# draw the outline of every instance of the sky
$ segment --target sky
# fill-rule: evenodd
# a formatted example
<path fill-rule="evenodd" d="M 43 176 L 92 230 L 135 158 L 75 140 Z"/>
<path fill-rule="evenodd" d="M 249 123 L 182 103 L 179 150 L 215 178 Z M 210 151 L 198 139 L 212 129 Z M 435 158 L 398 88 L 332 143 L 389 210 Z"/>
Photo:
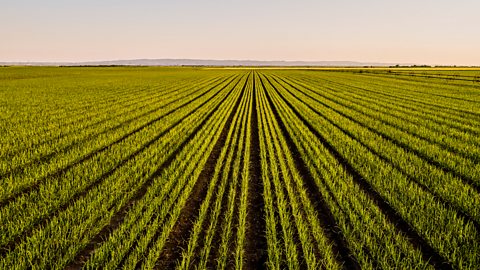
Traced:
<path fill-rule="evenodd" d="M 0 62 L 11 61 L 79 61 L 158 58 L 265 60 L 340 61 L 428 64 L 433 65 L 480 65 L 480 0 L 474 0 L 304 0 L 148 0 L 0 0 Z"/>

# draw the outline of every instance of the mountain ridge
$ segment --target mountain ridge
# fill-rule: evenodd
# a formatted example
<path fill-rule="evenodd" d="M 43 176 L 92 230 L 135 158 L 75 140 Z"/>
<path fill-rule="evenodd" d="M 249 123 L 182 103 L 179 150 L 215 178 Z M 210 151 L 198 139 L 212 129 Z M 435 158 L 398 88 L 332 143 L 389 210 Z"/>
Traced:
<path fill-rule="evenodd" d="M 18 62 L 0 62 L 0 65 L 16 65 L 39 66 L 114 66 L 112 65 L 119 66 L 293 66 L 302 66 L 351 67 L 374 66 L 392 66 L 396 65 L 409 66 L 414 64 L 396 63 L 364 62 L 352 61 L 295 61 L 273 60 L 221 60 L 199 59 L 186 59 L 163 58 L 159 59 L 141 59 L 119 60 L 91 61 L 67 62 L 63 62 L 59 61 L 55 62 L 50 62 L 46 61 L 40 62 L 16 61 Z"/>

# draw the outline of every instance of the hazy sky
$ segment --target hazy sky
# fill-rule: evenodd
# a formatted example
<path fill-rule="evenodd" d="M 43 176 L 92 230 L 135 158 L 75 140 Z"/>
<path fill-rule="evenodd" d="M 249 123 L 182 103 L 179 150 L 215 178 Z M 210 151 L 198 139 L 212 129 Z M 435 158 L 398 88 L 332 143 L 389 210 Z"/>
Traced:
<path fill-rule="evenodd" d="M 137 0 L 34 0 L 0 0 L 0 61 L 71 61 L 155 58 L 239 59 L 270 60 L 340 60 L 437 64 L 480 65 L 480 0 L 315 0 L 203 0 Z"/>

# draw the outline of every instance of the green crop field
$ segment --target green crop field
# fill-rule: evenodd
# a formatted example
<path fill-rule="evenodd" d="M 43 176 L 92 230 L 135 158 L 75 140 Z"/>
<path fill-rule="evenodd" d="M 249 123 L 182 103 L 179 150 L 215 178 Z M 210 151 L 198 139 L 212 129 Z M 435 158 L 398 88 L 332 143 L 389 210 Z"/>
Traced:
<path fill-rule="evenodd" d="M 0 269 L 337 269 L 480 269 L 480 69 L 286 68 L 96 67 L 0 67 Z"/>

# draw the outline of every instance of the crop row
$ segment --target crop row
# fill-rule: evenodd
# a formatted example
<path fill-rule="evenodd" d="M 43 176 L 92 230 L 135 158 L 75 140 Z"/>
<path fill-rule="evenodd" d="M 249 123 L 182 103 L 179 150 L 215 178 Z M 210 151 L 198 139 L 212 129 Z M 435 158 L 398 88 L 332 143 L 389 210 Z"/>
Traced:
<path fill-rule="evenodd" d="M 35 189 L 6 204 L 1 210 L 2 230 L 2 246 L 7 251 L 2 262 L 6 266 L 12 263 L 20 265 L 37 260 L 40 265 L 46 266 L 50 263 L 66 264 L 83 245 L 102 228 L 101 224 L 108 224 L 109 218 L 132 198 L 144 186 L 153 181 L 154 176 L 160 168 L 173 161 L 173 158 L 186 141 L 190 141 L 197 130 L 208 117 L 223 100 L 231 87 L 240 82 L 240 78 L 232 78 L 210 89 L 207 95 L 200 99 L 185 102 L 179 110 L 164 116 L 161 121 L 150 121 L 143 125 L 137 132 L 131 133 L 117 144 L 109 146 L 102 151 L 58 174 L 53 178 L 48 178 Z M 64 237 L 58 228 L 65 228 Z M 33 249 L 40 253 L 30 253 Z M 26 251 L 30 256 L 23 256 Z M 78 245 L 71 245 L 72 241 Z"/>
<path fill-rule="evenodd" d="M 359 119 L 360 115 L 349 117 L 348 113 L 340 113 L 349 106 L 336 107 L 324 101 L 305 94 L 306 90 L 284 80 L 279 83 L 278 78 L 271 77 L 264 79 L 271 83 L 280 97 L 315 134 L 317 138 L 323 138 L 324 142 L 353 176 L 357 175 L 357 180 L 377 203 L 385 214 L 391 212 L 393 224 L 400 222 L 407 226 L 401 233 L 408 234 L 407 230 L 416 232 L 418 243 L 424 254 L 438 252 L 439 263 L 451 262 L 457 266 L 470 267 L 479 263 L 474 255 L 478 249 L 478 213 L 478 191 L 471 189 L 467 191 L 469 186 L 445 173 L 435 176 L 435 170 L 442 172 L 440 168 L 432 167 L 429 172 L 429 167 L 421 163 L 423 159 L 411 154 L 393 141 L 380 136 L 376 139 L 374 131 L 378 131 L 378 127 L 369 129 Z M 454 201 L 462 207 L 453 206 L 443 200 Z M 455 192 L 462 200 L 449 196 Z M 431 191 L 440 192 L 445 187 L 451 187 L 440 194 Z M 468 168 L 475 173 L 475 168 Z M 401 155 L 394 156 L 397 152 Z M 462 216 L 462 211 L 467 213 Z"/>

